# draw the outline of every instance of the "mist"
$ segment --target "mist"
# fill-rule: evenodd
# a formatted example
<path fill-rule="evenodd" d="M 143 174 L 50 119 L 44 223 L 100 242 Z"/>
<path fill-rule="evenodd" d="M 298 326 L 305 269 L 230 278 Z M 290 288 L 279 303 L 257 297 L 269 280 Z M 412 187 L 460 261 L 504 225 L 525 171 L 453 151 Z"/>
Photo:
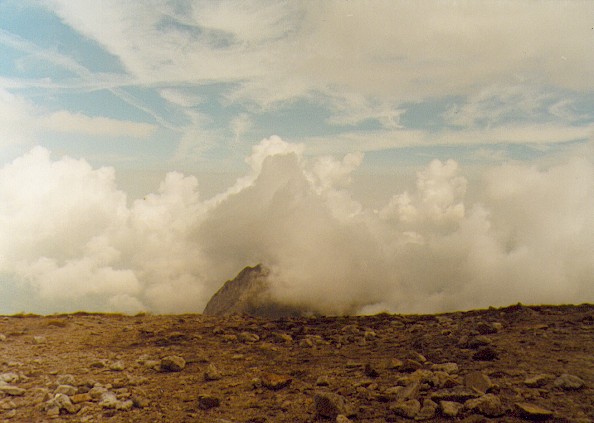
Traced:
<path fill-rule="evenodd" d="M 307 157 L 302 145 L 290 144 L 275 136 L 256 144 L 246 162 L 250 169 L 231 186 L 217 195 L 202 199 L 197 178 L 176 172 L 168 173 L 155 192 L 134 200 L 118 188 L 116 171 L 111 167 L 93 168 L 86 160 L 67 157 L 53 158 L 49 151 L 39 146 L 0 168 L 0 313 L 27 312 L 40 313 L 92 311 L 176 313 L 201 312 L 214 292 L 246 266 L 261 263 L 271 268 L 272 295 L 280 302 L 306 307 L 323 314 L 394 312 L 438 312 L 514 304 L 594 302 L 594 166 L 590 146 L 583 146 L 548 163 L 513 162 L 481 168 L 479 177 L 468 178 L 463 167 L 454 160 L 430 160 L 416 172 L 416 182 L 403 190 L 385 193 L 384 205 L 374 209 L 356 200 L 352 192 L 353 175 L 366 157 L 357 151 L 341 157 Z"/>

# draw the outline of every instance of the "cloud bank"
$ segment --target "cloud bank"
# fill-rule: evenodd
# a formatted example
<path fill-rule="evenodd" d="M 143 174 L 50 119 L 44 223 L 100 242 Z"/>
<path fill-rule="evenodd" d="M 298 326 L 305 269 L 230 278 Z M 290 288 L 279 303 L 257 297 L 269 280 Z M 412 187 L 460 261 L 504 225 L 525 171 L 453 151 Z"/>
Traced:
<path fill-rule="evenodd" d="M 93 168 L 86 160 L 64 157 L 56 159 L 45 149 L 38 146 L 0 169 L 0 275 L 5 293 L 21 293 L 20 310 L 34 312 L 89 310 L 136 312 L 199 312 L 224 281 L 232 277 L 245 266 L 263 262 L 272 269 L 273 296 L 286 303 L 308 306 L 322 313 L 431 312 L 522 303 L 577 303 L 594 301 L 594 165 L 590 147 L 548 165 L 510 163 L 489 168 L 477 179 L 471 181 L 457 162 L 433 160 L 417 172 L 416 184 L 401 192 L 391 193 L 383 208 L 372 210 L 354 199 L 349 188 L 354 173 L 364 158 L 361 153 L 350 153 L 341 158 L 304 156 L 304 147 L 273 137 L 260 142 L 246 160 L 251 170 L 226 191 L 206 200 L 200 197 L 197 179 L 173 171 L 167 175 L 156 192 L 134 201 L 118 188 L 113 168 Z"/>

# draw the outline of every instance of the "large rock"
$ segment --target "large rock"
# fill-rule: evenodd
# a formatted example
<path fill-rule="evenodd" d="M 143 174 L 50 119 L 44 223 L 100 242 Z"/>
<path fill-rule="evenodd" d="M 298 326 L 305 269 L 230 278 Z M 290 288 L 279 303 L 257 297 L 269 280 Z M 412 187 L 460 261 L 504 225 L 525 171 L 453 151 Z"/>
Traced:
<path fill-rule="evenodd" d="M 259 263 L 254 267 L 246 267 L 233 279 L 226 282 L 212 297 L 207 304 L 203 312 L 205 315 L 222 316 L 236 314 L 270 318 L 291 317 L 297 317 L 305 314 L 305 310 L 300 308 L 281 304 L 273 300 L 270 293 L 269 269 Z"/>

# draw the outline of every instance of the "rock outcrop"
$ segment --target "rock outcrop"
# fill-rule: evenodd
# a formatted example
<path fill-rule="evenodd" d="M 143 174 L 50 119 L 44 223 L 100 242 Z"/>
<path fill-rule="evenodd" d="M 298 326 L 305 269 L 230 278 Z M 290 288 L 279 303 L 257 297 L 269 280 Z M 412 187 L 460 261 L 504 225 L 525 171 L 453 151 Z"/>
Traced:
<path fill-rule="evenodd" d="M 270 294 L 270 270 L 263 265 L 259 264 L 253 267 L 246 267 L 233 279 L 226 282 L 213 296 L 207 304 L 203 312 L 205 315 L 224 316 L 235 314 L 269 318 L 298 317 L 306 314 L 305 310 L 297 307 L 281 304 L 274 300 Z"/>

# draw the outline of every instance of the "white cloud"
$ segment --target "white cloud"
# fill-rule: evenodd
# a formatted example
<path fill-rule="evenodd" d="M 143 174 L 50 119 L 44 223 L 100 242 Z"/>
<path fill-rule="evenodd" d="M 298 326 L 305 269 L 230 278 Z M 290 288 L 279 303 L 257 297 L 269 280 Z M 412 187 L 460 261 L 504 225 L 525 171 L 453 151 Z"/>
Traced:
<path fill-rule="evenodd" d="M 242 113 L 237 116 L 231 120 L 230 126 L 233 133 L 235 142 L 238 142 L 246 132 L 250 130 L 253 126 L 252 120 L 249 115 L 245 113 Z"/>
<path fill-rule="evenodd" d="M 23 99 L 8 92 L 0 88 L 0 145 L 5 147 L 10 145 L 21 144 L 26 144 L 32 141 L 35 135 L 35 127 L 32 123 L 32 118 L 34 111 L 34 107 L 29 103 Z"/>
<path fill-rule="evenodd" d="M 511 144 L 536 146 L 575 141 L 584 141 L 590 139 L 594 133 L 594 126 L 574 126 L 559 124 L 545 124 L 520 123 L 516 124 L 500 125 L 491 127 L 460 129 L 444 129 L 432 131 L 404 129 L 377 131 L 352 131 L 330 136 L 319 136 L 302 138 L 301 141 L 308 146 L 308 152 L 321 155 L 332 154 L 346 154 L 352 151 L 360 151 L 365 152 L 397 149 L 405 147 L 452 146 L 487 146 L 497 144 Z"/>
<path fill-rule="evenodd" d="M 533 4 L 529 2 L 475 4 L 471 2 L 450 3 L 428 2 L 406 4 L 387 1 L 373 4 L 337 1 L 305 3 L 259 1 L 223 3 L 197 2 L 177 11 L 162 1 L 152 4 L 111 2 L 99 4 L 90 1 L 70 2 L 55 0 L 46 2 L 68 24 L 86 36 L 98 42 L 119 58 L 129 72 L 144 83 L 173 82 L 240 82 L 240 87 L 229 97 L 254 102 L 265 107 L 272 102 L 308 96 L 312 92 L 333 92 L 344 95 L 354 92 L 364 97 L 402 102 L 451 95 L 470 95 L 483 85 L 510 85 L 510 79 L 573 90 L 591 90 L 594 85 L 593 74 L 587 70 L 594 67 L 594 53 L 591 47 L 590 5 L 583 2 Z"/>
<path fill-rule="evenodd" d="M 159 90 L 159 93 L 163 98 L 171 103 L 185 107 L 193 107 L 198 105 L 204 103 L 204 99 L 198 95 L 192 94 L 180 89 L 174 89 L 170 88 L 168 89 L 163 89 Z"/>
<path fill-rule="evenodd" d="M 87 162 L 66 157 L 55 160 L 41 147 L 0 168 L 0 271 L 17 290 L 30 292 L 29 310 L 73 311 L 79 309 L 170 312 L 201 311 L 210 295 L 245 266 L 261 262 L 273 268 L 274 295 L 283 302 L 303 304 L 326 313 L 376 310 L 382 308 L 402 312 L 429 312 L 515 303 L 549 303 L 594 301 L 594 261 L 590 252 L 594 249 L 594 165 L 589 154 L 579 151 L 547 167 L 524 164 L 494 166 L 479 179 L 468 180 L 456 161 L 434 161 L 418 171 L 416 186 L 395 195 L 382 212 L 375 213 L 351 198 L 349 190 L 351 175 L 364 157 L 356 152 L 339 159 L 326 157 L 303 157 L 303 146 L 289 144 L 274 136 L 255 147 L 248 161 L 252 170 L 224 193 L 207 201 L 200 200 L 197 179 L 177 173 L 168 174 L 157 192 L 129 204 L 125 194 L 116 188 L 113 168 L 93 169 Z"/>

